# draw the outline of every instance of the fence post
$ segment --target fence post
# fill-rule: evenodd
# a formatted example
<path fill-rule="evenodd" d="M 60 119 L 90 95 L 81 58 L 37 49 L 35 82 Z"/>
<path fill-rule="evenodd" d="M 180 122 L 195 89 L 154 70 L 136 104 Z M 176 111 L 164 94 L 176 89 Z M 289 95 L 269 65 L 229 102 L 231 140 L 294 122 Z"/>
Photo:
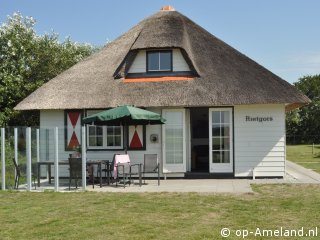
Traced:
<path fill-rule="evenodd" d="M 83 190 L 86 190 L 86 130 L 85 126 L 82 126 L 82 139 L 81 143 L 82 151 L 81 150 L 82 154 L 82 186 Z"/>
<path fill-rule="evenodd" d="M 54 189 L 55 192 L 59 191 L 59 164 L 58 159 L 59 161 L 58 152 L 58 127 L 55 127 L 54 134 L 54 138 L 55 152 L 54 167 L 55 177 L 54 175 L 55 180 L 55 184 Z"/>
<path fill-rule="evenodd" d="M 31 148 L 31 129 L 32 128 L 28 127 L 26 129 L 26 145 L 27 169 L 27 191 L 31 191 L 32 185 L 32 165 Z"/>
<path fill-rule="evenodd" d="M 18 129 L 16 128 L 14 128 L 14 158 L 17 164 L 18 164 Z M 15 171 L 15 178 L 17 173 L 15 169 Z"/>
<path fill-rule="evenodd" d="M 36 135 L 37 149 L 37 162 L 41 161 L 40 160 L 40 129 L 36 129 Z"/>
<path fill-rule="evenodd" d="M 2 190 L 5 190 L 6 188 L 5 179 L 6 181 L 5 176 L 5 129 L 3 128 L 1 128 L 1 154 L 2 170 Z"/>
<path fill-rule="evenodd" d="M 14 157 L 17 164 L 18 164 L 18 128 L 14 128 Z"/>
<path fill-rule="evenodd" d="M 314 155 L 314 142 L 312 145 L 312 155 Z"/>

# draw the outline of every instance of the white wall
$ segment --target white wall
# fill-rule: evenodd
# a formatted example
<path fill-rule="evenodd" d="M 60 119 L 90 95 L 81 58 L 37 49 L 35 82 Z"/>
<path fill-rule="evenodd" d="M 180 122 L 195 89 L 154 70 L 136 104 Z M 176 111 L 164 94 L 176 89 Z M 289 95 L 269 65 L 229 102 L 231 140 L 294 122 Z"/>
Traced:
<path fill-rule="evenodd" d="M 263 176 L 268 177 L 285 175 L 285 105 L 243 105 L 234 107 L 234 117 L 235 177 L 245 177 L 252 176 L 252 169 L 255 169 L 256 176 Z M 59 159 L 66 160 L 71 152 L 65 151 L 64 126 L 64 110 L 53 110 L 51 111 L 40 111 L 40 161 L 50 160 L 54 160 L 54 127 L 59 127 Z M 132 163 L 143 163 L 143 155 L 146 153 L 153 153 L 158 154 L 162 170 L 162 149 L 161 145 L 162 125 L 150 125 L 146 127 L 146 151 L 128 151 L 131 159 Z M 123 151 L 108 151 L 103 150 L 99 151 L 88 151 L 87 155 L 88 159 L 97 160 L 112 159 L 114 153 L 123 153 Z M 272 117 L 274 121 L 264 122 L 246 122 L 246 116 L 257 117 Z M 68 166 L 60 166 L 60 172 L 61 176 L 68 176 Z M 158 134 L 159 138 L 158 143 L 151 143 L 150 138 L 150 134 Z M 157 108 L 149 108 L 150 111 L 161 113 L 161 109 Z M 42 170 L 42 176 L 44 176 L 44 167 Z M 190 156 L 188 156 L 188 162 L 190 162 Z M 191 166 L 187 166 L 189 170 Z"/>
<path fill-rule="evenodd" d="M 180 49 L 173 49 L 173 71 L 190 71 L 190 69 L 183 56 L 181 53 Z"/>
<path fill-rule="evenodd" d="M 139 73 L 146 72 L 146 50 L 140 50 L 136 56 L 128 72 L 129 73 Z"/>
<path fill-rule="evenodd" d="M 68 160 L 69 154 L 73 152 L 65 151 L 64 124 L 64 110 L 55 110 L 53 111 L 40 111 L 40 161 L 44 161 L 48 160 L 53 161 L 54 159 L 54 128 L 57 127 L 59 128 L 59 139 L 58 137 L 59 145 L 59 160 Z M 158 154 L 159 159 L 162 164 L 161 131 L 161 125 L 146 125 L 146 151 L 127 151 L 133 164 L 139 163 L 143 163 L 144 154 L 150 153 L 151 154 Z M 87 153 L 87 158 L 90 160 L 112 160 L 114 153 L 124 153 L 124 151 L 111 150 L 109 151 L 104 150 L 98 151 L 99 150 L 91 151 L 89 150 Z M 60 176 L 68 176 L 68 166 L 60 166 Z M 159 138 L 158 143 L 152 143 L 150 140 L 150 134 L 158 134 Z M 151 108 L 147 110 L 155 112 L 161 113 L 161 109 Z M 44 166 L 41 171 L 41 175 L 44 176 L 45 172 Z M 52 176 L 54 172 L 52 167 Z"/>
<path fill-rule="evenodd" d="M 55 144 L 54 135 L 55 127 L 58 127 L 58 153 L 59 160 L 67 160 L 70 153 L 65 151 L 65 140 L 64 136 L 65 132 L 64 123 L 64 110 L 46 110 L 44 111 L 40 111 L 40 161 L 54 161 L 55 155 L 54 156 L 55 150 Z M 61 165 L 59 171 L 60 169 L 60 176 L 68 176 L 68 167 L 65 165 Z M 41 176 L 45 176 L 45 165 L 41 169 Z M 52 166 L 52 176 L 54 176 L 54 169 Z"/>
<path fill-rule="evenodd" d="M 140 50 L 137 55 L 128 72 L 129 73 L 141 73 L 146 72 L 146 50 Z M 173 54 L 172 58 L 173 62 L 173 71 L 190 71 L 190 69 L 184 58 L 181 53 L 180 49 L 173 49 L 172 54 Z"/>
<path fill-rule="evenodd" d="M 285 105 L 242 105 L 234 107 L 234 119 L 235 171 L 235 177 L 243 177 L 252 176 L 252 169 L 255 168 L 255 175 L 262 177 L 285 176 Z M 246 121 L 246 116 L 255 117 L 272 117 L 273 121 L 258 122 L 256 121 Z"/>

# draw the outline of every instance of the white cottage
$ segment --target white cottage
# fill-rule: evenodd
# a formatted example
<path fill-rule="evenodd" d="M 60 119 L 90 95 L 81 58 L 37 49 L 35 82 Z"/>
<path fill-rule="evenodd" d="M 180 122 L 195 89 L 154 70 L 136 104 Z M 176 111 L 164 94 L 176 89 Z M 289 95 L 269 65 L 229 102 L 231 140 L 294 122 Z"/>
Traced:
<path fill-rule="evenodd" d="M 259 177 L 283 177 L 285 173 L 285 112 L 308 103 L 310 100 L 291 85 L 211 34 L 171 7 L 165 7 L 160 11 L 145 19 L 115 40 L 96 53 L 62 73 L 38 89 L 16 106 L 16 110 L 40 110 L 40 128 L 58 127 L 65 130 L 60 133 L 60 159 L 66 159 L 73 148 L 81 143 L 79 128 L 83 117 L 102 110 L 122 105 L 132 105 L 160 113 L 167 121 L 165 125 L 141 126 L 130 127 L 128 136 L 124 137 L 123 126 L 87 126 L 87 156 L 91 159 L 112 159 L 113 154 L 123 152 L 125 140 L 129 147 L 129 154 L 133 162 L 142 163 L 144 153 L 157 153 L 161 161 L 161 172 L 169 177 L 197 176 L 212 177 L 219 176 L 250 177 L 254 173 Z M 53 159 L 47 151 L 42 151 L 41 160 Z M 51 148 L 53 144 L 41 144 L 43 148 Z"/>

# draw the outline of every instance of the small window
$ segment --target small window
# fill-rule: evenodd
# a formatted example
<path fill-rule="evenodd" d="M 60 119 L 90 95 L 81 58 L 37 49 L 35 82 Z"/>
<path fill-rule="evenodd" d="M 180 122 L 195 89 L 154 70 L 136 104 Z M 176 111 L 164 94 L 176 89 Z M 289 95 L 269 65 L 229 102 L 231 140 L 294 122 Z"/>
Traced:
<path fill-rule="evenodd" d="M 107 126 L 107 147 L 122 147 L 122 131 L 121 126 Z"/>
<path fill-rule="evenodd" d="M 89 134 L 88 135 L 89 140 L 88 145 L 91 146 L 98 147 L 103 146 L 103 127 L 101 126 L 88 126 L 89 130 Z"/>
<path fill-rule="evenodd" d="M 115 149 L 120 149 L 124 146 L 122 145 L 123 141 L 123 131 L 122 126 L 102 126 L 88 125 L 88 144 L 89 148 L 97 149 L 101 148 L 108 149 L 108 148 Z"/>
<path fill-rule="evenodd" d="M 87 125 L 87 141 L 89 149 L 122 149 L 123 147 L 123 127 L 119 125 L 117 126 L 105 126 Z M 89 115 L 97 113 L 99 111 L 87 111 L 87 115 Z"/>
<path fill-rule="evenodd" d="M 147 52 L 147 70 L 148 72 L 157 71 L 172 71 L 172 51 L 149 51 L 151 52 Z"/>

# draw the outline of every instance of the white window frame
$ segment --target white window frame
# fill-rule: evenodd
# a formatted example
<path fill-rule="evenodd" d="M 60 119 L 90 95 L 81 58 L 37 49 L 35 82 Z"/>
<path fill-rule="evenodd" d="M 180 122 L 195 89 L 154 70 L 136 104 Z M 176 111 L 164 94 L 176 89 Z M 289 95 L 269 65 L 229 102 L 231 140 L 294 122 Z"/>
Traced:
<path fill-rule="evenodd" d="M 102 132 L 103 142 L 102 146 L 90 146 L 89 143 L 90 143 L 89 138 L 89 128 L 90 126 L 94 126 L 97 127 L 96 125 L 92 124 L 90 125 L 86 125 L 87 139 L 87 148 L 90 150 L 110 150 L 114 149 L 117 150 L 123 149 L 123 147 L 124 137 L 123 126 L 120 125 L 121 133 L 121 145 L 119 146 L 108 146 L 107 143 L 107 136 L 108 138 L 107 132 L 107 128 L 112 126 L 100 126 L 98 127 L 102 127 Z M 86 113 L 87 116 L 100 112 L 100 110 L 94 111 L 96 110 L 88 110 Z"/>
<path fill-rule="evenodd" d="M 228 107 L 224 108 L 209 108 L 209 162 L 209 169 L 210 173 L 233 173 L 233 157 L 234 159 L 233 152 L 233 109 Z M 229 163 L 221 163 L 223 162 L 217 163 L 213 163 L 212 160 L 212 151 L 213 153 L 212 144 L 212 113 L 215 112 L 219 112 L 221 111 L 225 111 L 229 112 L 230 116 L 229 123 L 229 144 L 229 151 L 228 149 L 230 161 Z M 221 151 L 225 151 L 223 150 L 218 150 Z"/>
<path fill-rule="evenodd" d="M 165 119 L 167 114 L 168 113 L 173 112 L 177 112 L 182 113 L 182 120 L 183 140 L 183 144 L 182 149 L 183 155 L 183 159 L 182 163 L 167 163 L 166 156 L 166 124 L 162 125 L 162 138 L 163 166 L 163 173 L 182 173 L 186 172 L 186 115 L 186 110 L 182 108 L 180 109 L 181 108 L 177 109 L 162 109 L 162 115 Z"/>

